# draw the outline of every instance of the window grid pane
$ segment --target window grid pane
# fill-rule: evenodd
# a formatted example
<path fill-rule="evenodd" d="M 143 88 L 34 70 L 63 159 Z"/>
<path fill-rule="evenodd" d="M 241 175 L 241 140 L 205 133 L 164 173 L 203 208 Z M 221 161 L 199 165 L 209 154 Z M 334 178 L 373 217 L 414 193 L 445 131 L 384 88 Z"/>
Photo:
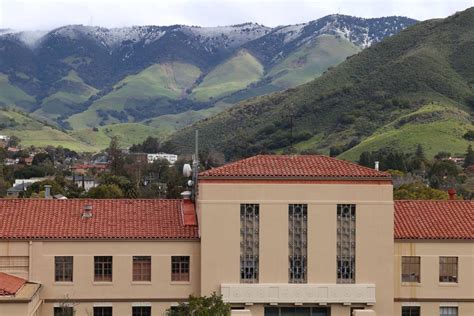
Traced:
<path fill-rule="evenodd" d="M 134 256 L 133 259 L 133 281 L 151 281 L 151 257 L 149 256 Z"/>
<path fill-rule="evenodd" d="M 73 280 L 73 257 L 71 256 L 56 256 L 55 259 L 55 281 L 58 282 L 72 282 Z"/>
<path fill-rule="evenodd" d="M 240 254 L 240 261 L 241 283 L 258 283 L 259 267 L 259 204 L 241 204 L 241 208 L 240 212 L 241 218 L 241 231 Z"/>
<path fill-rule="evenodd" d="M 171 277 L 172 281 L 189 281 L 190 279 L 190 257 L 188 256 L 172 256 L 171 273 Z"/>
<path fill-rule="evenodd" d="M 458 314 L 458 307 L 440 307 L 440 316 L 457 316 Z"/>
<path fill-rule="evenodd" d="M 307 204 L 290 204 L 289 207 L 289 283 L 307 283 Z"/>
<path fill-rule="evenodd" d="M 402 316 L 420 316 L 420 307 L 418 306 L 403 306 L 402 309 Z"/>
<path fill-rule="evenodd" d="M 94 280 L 100 282 L 104 281 L 109 282 L 113 281 L 112 280 L 112 256 L 95 256 L 94 259 Z"/>
<path fill-rule="evenodd" d="M 151 307 L 132 307 L 132 316 L 151 316 Z"/>
<path fill-rule="evenodd" d="M 93 311 L 94 316 L 112 316 L 112 307 L 95 307 L 94 306 Z"/>
<path fill-rule="evenodd" d="M 457 283 L 458 281 L 458 258 L 456 257 L 440 257 L 439 260 L 439 270 L 440 268 L 439 282 L 450 282 Z"/>
<path fill-rule="evenodd" d="M 62 306 L 60 307 L 54 307 L 54 316 L 74 316 L 74 312 L 73 307 L 70 307 Z"/>
<path fill-rule="evenodd" d="M 337 207 L 337 283 L 355 283 L 355 262 L 356 240 L 355 236 L 356 232 L 356 205 L 352 204 L 338 204 Z"/>
<path fill-rule="evenodd" d="M 403 256 L 402 259 L 402 282 L 420 282 L 420 264 L 421 260 L 419 256 Z"/>

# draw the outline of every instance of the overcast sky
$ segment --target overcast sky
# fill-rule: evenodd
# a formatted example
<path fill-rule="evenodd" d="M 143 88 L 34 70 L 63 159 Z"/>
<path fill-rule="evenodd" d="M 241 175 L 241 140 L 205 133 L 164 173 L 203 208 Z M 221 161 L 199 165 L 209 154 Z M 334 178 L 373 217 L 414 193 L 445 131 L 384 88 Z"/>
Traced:
<path fill-rule="evenodd" d="M 365 17 L 376 17 L 392 15 L 398 15 L 407 16 L 421 20 L 444 17 L 465 9 L 474 5 L 474 0 L 323 0 L 167 0 L 0 0 L 0 28 L 10 28 L 20 30 L 46 30 L 68 24 L 99 25 L 109 27 L 117 27 L 135 25 L 165 25 L 180 24 L 210 26 L 235 24 L 252 21 L 270 26 L 300 23 L 316 19 L 329 14 L 337 13 Z"/>

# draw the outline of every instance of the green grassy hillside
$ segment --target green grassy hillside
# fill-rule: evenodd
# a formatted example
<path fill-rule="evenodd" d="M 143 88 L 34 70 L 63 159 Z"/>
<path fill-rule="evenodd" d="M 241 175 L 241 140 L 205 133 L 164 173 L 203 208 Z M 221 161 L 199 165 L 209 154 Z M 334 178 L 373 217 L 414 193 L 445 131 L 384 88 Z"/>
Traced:
<path fill-rule="evenodd" d="M 271 69 L 267 75 L 271 80 L 272 85 L 285 89 L 309 82 L 319 76 L 330 67 L 338 64 L 345 60 L 348 56 L 358 53 L 361 49 L 348 41 L 339 37 L 328 35 L 321 35 L 312 42 L 306 43 L 288 57 Z"/>
<path fill-rule="evenodd" d="M 16 105 L 26 110 L 33 109 L 35 102 L 35 98 L 29 95 L 25 92 L 19 88 L 11 84 L 7 76 L 7 75 L 0 73 L 0 106 L 12 106 Z"/>
<path fill-rule="evenodd" d="M 245 88 L 249 85 L 256 82 L 262 78 L 264 72 L 263 65 L 253 56 L 247 50 L 241 50 L 234 56 L 225 62 L 219 65 L 206 75 L 203 80 L 193 91 L 193 97 L 200 101 L 207 101 L 211 99 L 216 99 Z"/>
<path fill-rule="evenodd" d="M 342 146 L 346 151 L 360 143 L 360 149 L 389 145 L 403 149 L 411 147 L 414 142 L 425 143 L 430 154 L 445 150 L 448 145 L 441 141 L 437 142 L 431 140 L 441 139 L 456 144 L 454 150 L 468 144 L 461 139 L 461 130 L 472 128 L 471 101 L 474 96 L 474 54 L 470 53 L 474 40 L 474 7 L 443 20 L 432 20 L 419 23 L 350 58 L 312 82 L 287 91 L 246 101 L 222 113 L 202 121 L 173 135 L 169 140 L 184 152 L 191 151 L 189 140 L 195 129 L 200 129 L 201 147 L 224 152 L 228 159 L 268 151 L 287 151 L 293 143 L 297 149 L 314 152 L 328 153 L 331 146 Z M 436 113 L 433 121 L 419 120 L 420 111 L 426 111 L 425 106 L 437 101 L 447 108 L 443 110 L 429 111 Z M 409 117 L 417 118 L 395 129 L 390 124 Z M 355 147 L 353 153 L 346 154 L 348 158 L 355 159 L 358 153 Z M 452 131 L 453 126 L 461 126 L 459 131 Z"/>
<path fill-rule="evenodd" d="M 71 116 L 68 121 L 73 129 L 80 129 L 86 127 L 98 126 L 103 121 L 98 112 L 99 110 L 106 111 L 108 110 L 120 112 L 126 109 L 134 109 L 142 104 L 155 103 L 159 106 L 160 98 L 178 99 L 186 95 L 186 89 L 190 88 L 201 73 L 199 69 L 193 65 L 177 62 L 163 64 L 156 64 L 149 67 L 137 74 L 128 76 L 115 85 L 113 91 L 101 98 L 97 100 L 84 112 Z M 109 123 L 121 122 L 115 118 L 110 116 L 105 121 Z"/>

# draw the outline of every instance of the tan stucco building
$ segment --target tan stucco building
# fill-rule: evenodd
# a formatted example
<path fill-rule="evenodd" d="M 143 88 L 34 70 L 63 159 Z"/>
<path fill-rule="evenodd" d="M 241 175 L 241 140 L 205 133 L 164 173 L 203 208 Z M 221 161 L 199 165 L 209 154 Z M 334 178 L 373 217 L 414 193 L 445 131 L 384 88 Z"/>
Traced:
<path fill-rule="evenodd" d="M 474 315 L 474 202 L 467 201 L 393 201 L 391 179 L 388 174 L 324 156 L 257 156 L 200 173 L 195 204 L 187 200 L 0 200 L 0 271 L 23 279 L 26 284 L 38 286 L 32 298 L 20 300 L 11 290 L 2 294 L 2 280 L 0 276 L 0 315 L 58 316 L 73 307 L 77 316 L 131 315 L 135 316 L 166 315 L 166 309 L 192 295 L 222 294 L 225 301 L 232 304 L 233 314 L 265 316 L 420 315 Z M 17 306 L 26 312 L 12 312 Z"/>

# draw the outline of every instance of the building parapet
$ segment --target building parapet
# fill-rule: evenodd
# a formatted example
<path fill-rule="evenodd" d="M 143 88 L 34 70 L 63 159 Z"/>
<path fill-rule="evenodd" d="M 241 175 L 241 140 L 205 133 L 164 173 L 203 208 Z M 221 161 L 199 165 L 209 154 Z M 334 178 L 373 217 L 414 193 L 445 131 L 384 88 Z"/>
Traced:
<path fill-rule="evenodd" d="M 322 305 L 330 303 L 338 303 L 347 305 L 359 303 L 370 305 L 374 305 L 376 301 L 375 296 L 375 284 L 221 284 L 221 293 L 225 302 L 230 303 L 244 303 L 248 304 L 259 303 L 269 304 L 288 303 L 318 303 Z"/>

